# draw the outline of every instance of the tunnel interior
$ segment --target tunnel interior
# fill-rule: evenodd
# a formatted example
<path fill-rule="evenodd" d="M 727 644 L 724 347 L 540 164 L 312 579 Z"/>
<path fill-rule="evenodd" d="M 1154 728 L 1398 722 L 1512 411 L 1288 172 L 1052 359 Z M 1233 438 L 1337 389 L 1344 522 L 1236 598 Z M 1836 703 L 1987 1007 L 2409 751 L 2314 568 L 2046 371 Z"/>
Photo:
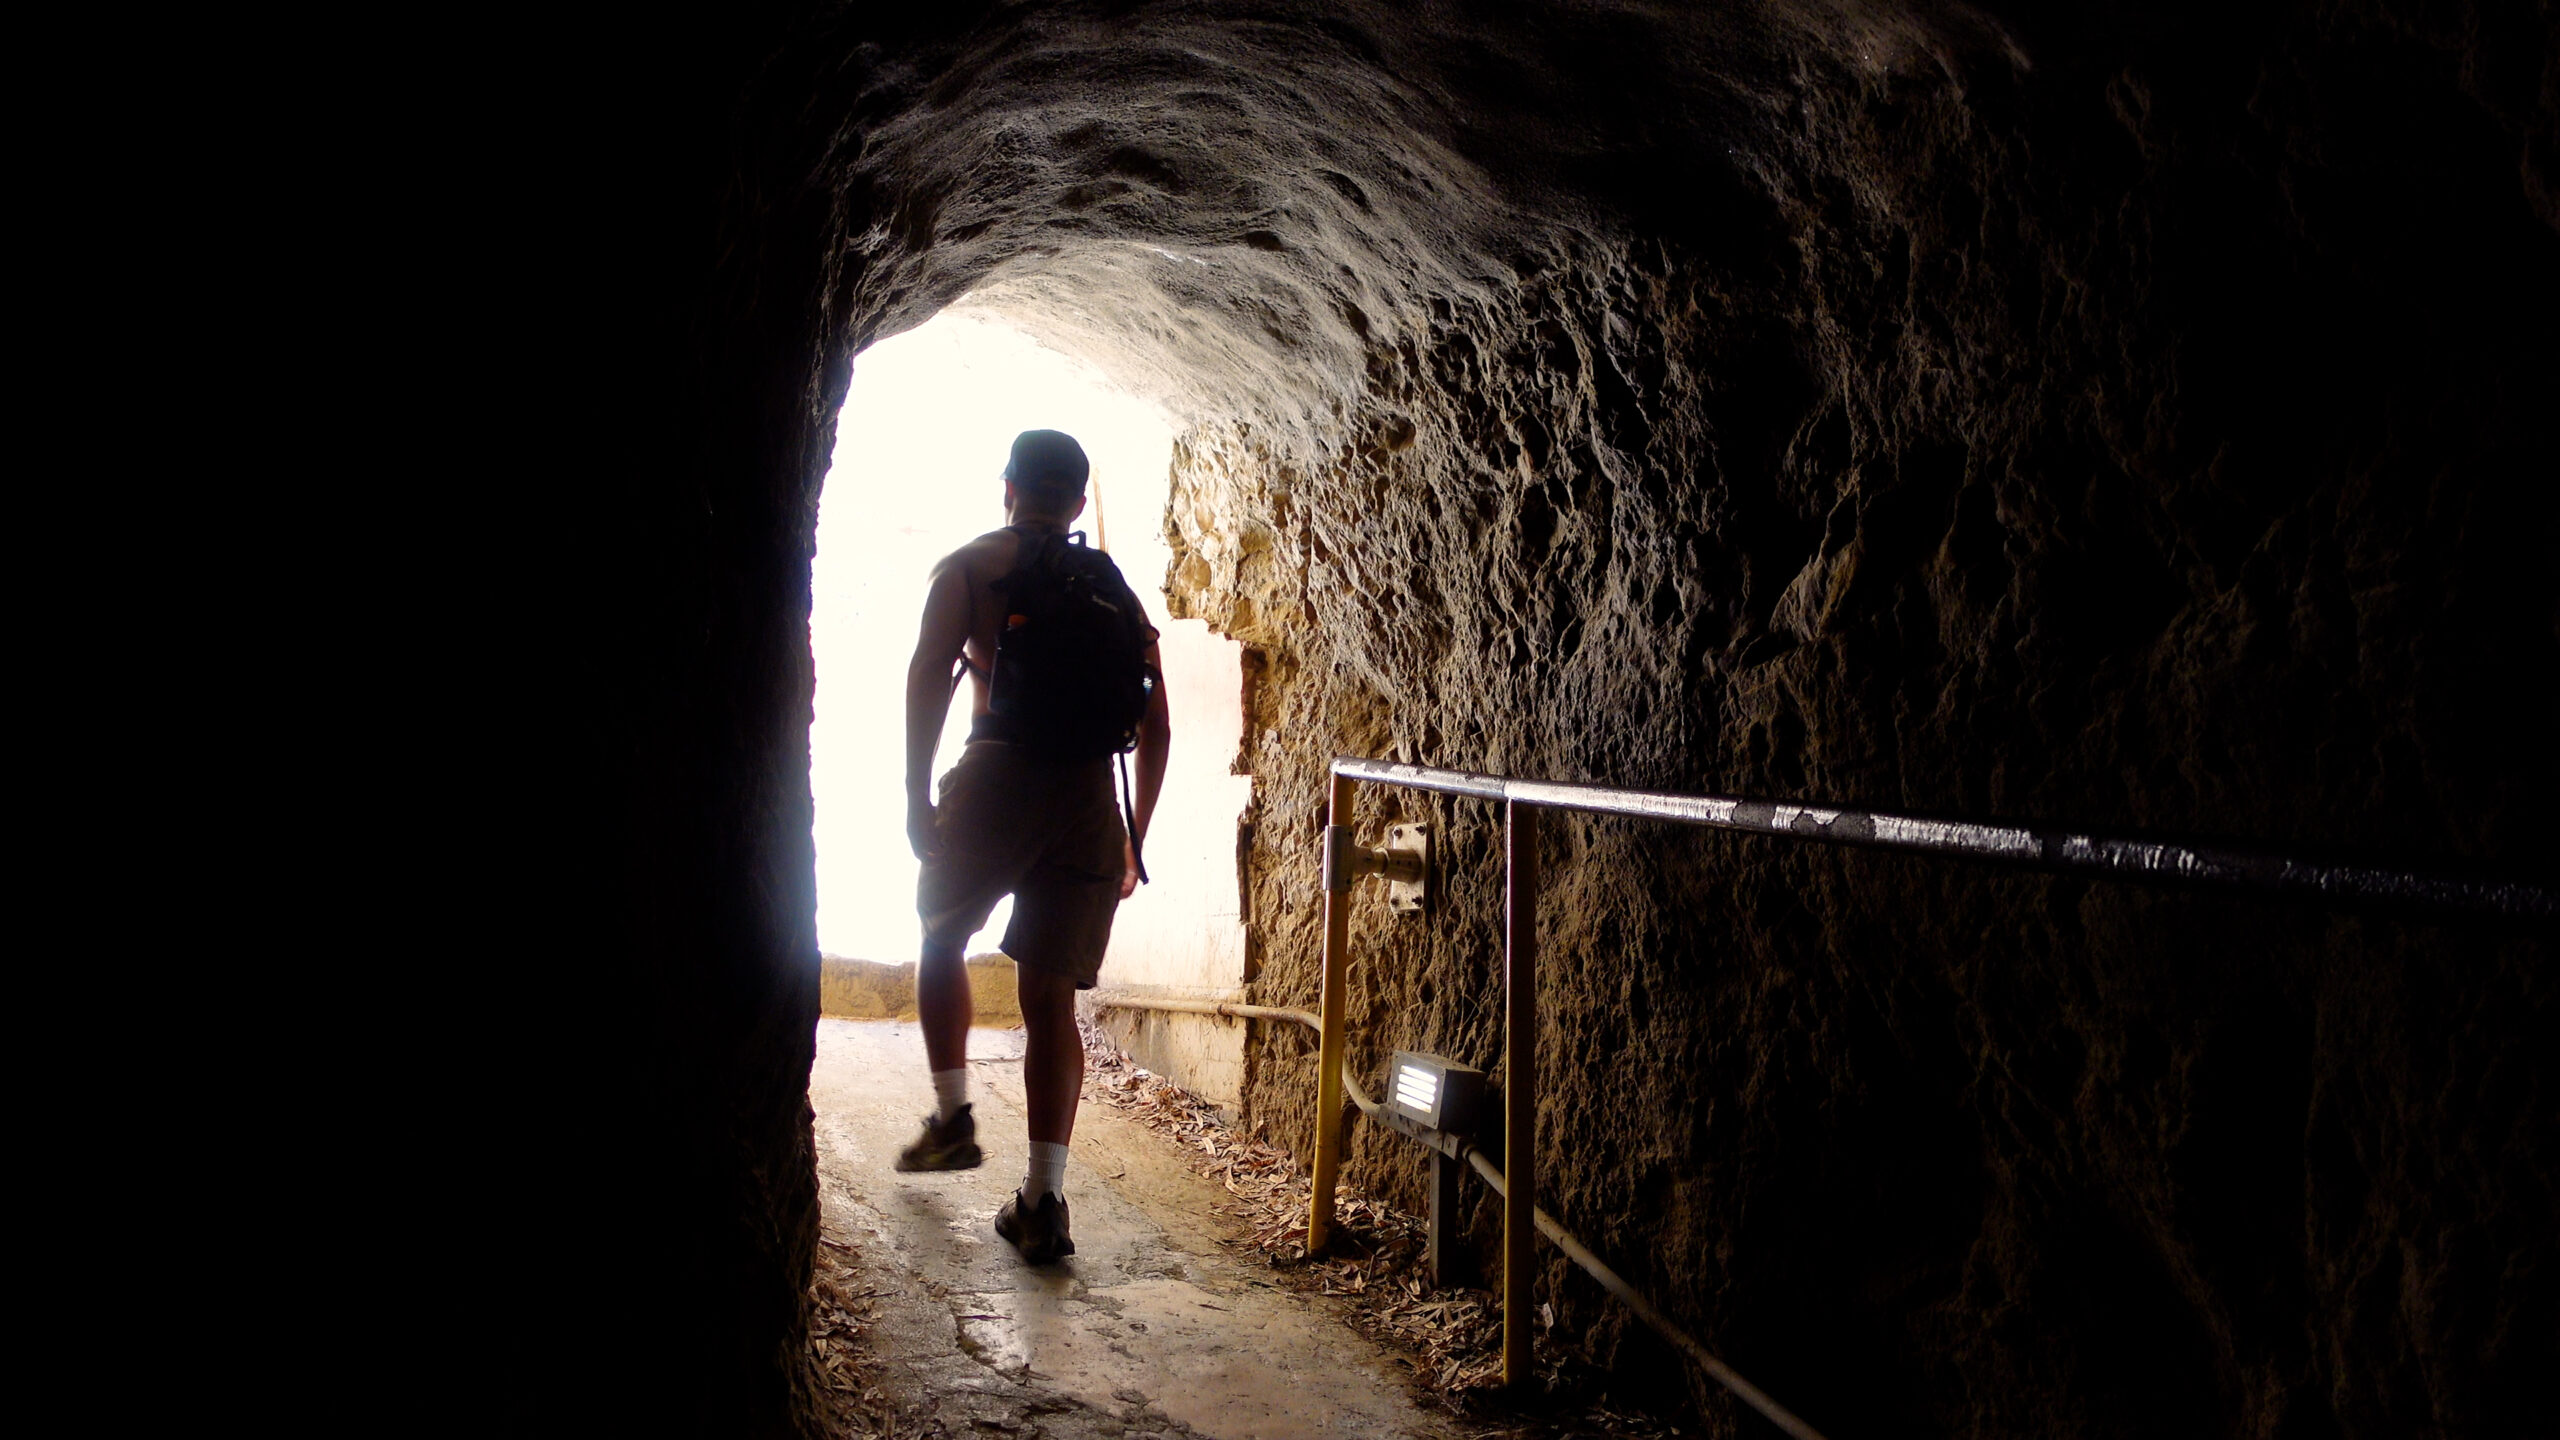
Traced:
<path fill-rule="evenodd" d="M 807 1434 L 802 1304 L 815 1225 L 805 1091 L 817 1002 L 809 826 L 809 553 L 836 411 L 864 347 L 962 303 L 1085 358 L 1175 417 L 1163 603 L 1245 646 L 1240 869 L 1255 1001 L 1314 1002 L 1325 764 L 1340 753 L 1522 775 L 2248 840 L 2407 864 L 2549 878 L 2560 643 L 2549 476 L 2560 473 L 2560 83 L 2548 18 L 2513 7 L 2334 3 L 2234 14 L 2139 4 L 2076 11 L 1852 2 L 1740 5 L 986 4 L 899 15 L 786 5 L 617 32 L 600 86 L 628 143 L 595 198 L 596 263 L 629 312 L 592 347 L 639 439 L 598 443 L 577 486 L 615 538 L 592 890 L 632 1073 L 630 1244 L 657 1259 L 611 1346 L 530 1305 L 525 1354 L 575 1353 L 650 1425 Z M 2357 1436 L 2503 1433 L 2554 1342 L 2552 1002 L 2548 935 L 2128 888 L 1586 819 L 1549 827 L 1542 1157 L 1548 1204 L 1696 1335 L 1832 1434 Z M 1427 818 L 1443 844 L 1449 890 L 1431 924 L 1356 920 L 1352 1056 L 1372 1076 L 1398 1046 L 1500 1066 L 1499 814 L 1487 806 L 1372 794 L 1361 823 Z M 1550 1254 L 1541 1289 L 1599 1365 L 1713 1433 L 1754 1434 L 1731 1400 Z M 1251 1123 L 1303 1151 L 1314 1119 L 1312 1046 L 1278 1026 L 1249 1041 L 1243 1099 Z M 1358 1183 L 1418 1208 L 1417 1152 L 1355 1126 Z M 572 1402 L 528 1380 L 527 1429 Z"/>

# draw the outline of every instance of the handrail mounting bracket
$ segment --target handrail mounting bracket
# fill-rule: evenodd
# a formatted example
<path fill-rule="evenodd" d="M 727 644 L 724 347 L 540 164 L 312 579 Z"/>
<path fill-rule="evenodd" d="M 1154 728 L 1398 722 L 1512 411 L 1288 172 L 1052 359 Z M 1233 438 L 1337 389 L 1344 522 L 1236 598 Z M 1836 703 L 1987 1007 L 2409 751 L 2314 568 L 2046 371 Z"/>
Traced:
<path fill-rule="evenodd" d="M 1430 894 L 1431 852 L 1428 824 L 1418 823 L 1390 825 L 1383 849 L 1359 845 L 1348 826 L 1326 826 L 1324 857 L 1324 885 L 1327 892 L 1346 893 L 1358 879 L 1374 875 L 1387 879 L 1389 910 L 1398 915 L 1428 914 Z"/>
<path fill-rule="evenodd" d="M 1388 879 L 1388 905 L 1391 912 L 1400 915 L 1428 915 L 1431 897 L 1432 857 L 1430 826 L 1424 823 L 1391 824 L 1387 832 L 1385 852 L 1391 862 L 1384 872 Z"/>

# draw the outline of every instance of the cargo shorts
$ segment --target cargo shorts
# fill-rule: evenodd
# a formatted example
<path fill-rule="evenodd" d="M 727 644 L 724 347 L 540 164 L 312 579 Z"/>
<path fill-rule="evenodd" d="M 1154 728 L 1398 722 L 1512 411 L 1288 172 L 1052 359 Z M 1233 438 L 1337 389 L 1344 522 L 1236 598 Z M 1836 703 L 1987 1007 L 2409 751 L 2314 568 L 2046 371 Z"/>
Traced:
<path fill-rule="evenodd" d="M 982 926 L 999 899 L 1010 892 L 1016 899 L 1001 949 L 1020 966 L 1070 977 L 1078 989 L 1091 989 L 1097 980 L 1120 895 L 1126 833 L 1106 760 L 1051 762 L 1003 741 L 972 741 L 939 786 L 936 826 L 941 851 L 921 867 L 917 903 L 927 947 L 957 948 Z"/>

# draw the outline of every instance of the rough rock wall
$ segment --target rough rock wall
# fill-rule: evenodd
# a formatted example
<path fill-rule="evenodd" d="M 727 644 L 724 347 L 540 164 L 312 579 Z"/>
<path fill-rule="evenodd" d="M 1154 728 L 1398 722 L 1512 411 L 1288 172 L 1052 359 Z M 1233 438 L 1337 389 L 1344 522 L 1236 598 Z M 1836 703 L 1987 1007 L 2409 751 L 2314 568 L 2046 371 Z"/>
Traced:
<path fill-rule="evenodd" d="M 2556 665 L 2551 508 L 2560 254 L 2546 172 L 2517 157 L 2553 119 L 2483 77 L 2515 58 L 2491 26 L 2430 36 L 2336 12 L 2273 26 L 2213 55 L 2158 37 L 2051 37 L 1951 72 L 1922 62 L 1819 77 L 1706 232 L 1566 239 L 1525 254 L 1497 294 L 1433 307 L 1428 333 L 1374 351 L 1347 441 L 1313 455 L 1266 443 L 1250 424 L 1199 428 L 1177 457 L 1177 603 L 1266 651 L 1251 739 L 1255 937 L 1265 1003 L 1311 1003 L 1320 924 L 1313 889 L 1327 753 L 1379 755 L 1500 772 L 2200 833 L 2550 874 Z M 2552 948 L 2529 937 L 2351 919 L 1580 819 L 1551 824 L 1542 1139 L 1557 1212 L 1755 1378 L 1840 1434 L 2501 1434 L 2553 1346 Z M 1427 815 L 1442 827 L 1453 885 L 1429 929 L 1364 909 L 1355 929 L 1354 1054 L 1373 1076 L 1397 1044 L 1500 1064 L 1498 818 L 1487 805 L 1370 792 L 1363 823 Z M 1653 1342 L 1553 1259 L 1566 1324 L 1629 1374 L 1675 1374 Z M 1301 1036 L 1263 1039 L 1247 1101 L 1276 1135 L 1304 1137 L 1313 1065 Z M 1354 1174 L 1421 1203 L 1410 1147 L 1367 1131 Z"/>
<path fill-rule="evenodd" d="M 812 1434 L 805 1299 L 818 1217 L 807 1088 L 819 994 L 807 746 L 812 680 L 806 625 L 816 485 L 829 456 L 822 398 L 832 367 L 823 321 L 826 208 L 804 192 L 805 151 L 786 135 L 739 133 L 741 101 L 797 19 L 766 6 L 718 12 L 521 12 L 465 54 L 437 51 L 435 129 L 485 146 L 419 176 L 455 188 L 452 239 L 434 261 L 479 285 L 468 346 L 437 361 L 460 389 L 421 431 L 468 435 L 446 466 L 403 496 L 402 533 L 410 501 L 460 513 L 474 545 L 445 553 L 410 595 L 486 685 L 451 697 L 463 720 L 418 747 L 439 754 L 484 733 L 494 755 L 443 855 L 455 879 L 429 906 L 472 915 L 449 971 L 469 1010 L 501 1017 L 514 1053 L 495 1056 L 443 1034 L 421 1071 L 422 1107 L 443 1120 L 454 1092 L 489 1077 L 504 1163 L 454 1186 L 430 1164 L 416 1175 L 436 1198 L 417 1232 L 468 1263 L 450 1343 L 472 1360 L 497 1352 L 504 1384 L 460 1426 L 522 1436 Z M 475 1151 L 492 1139 L 473 1115 L 464 1140 Z M 453 623 L 483 605 L 485 631 Z"/>

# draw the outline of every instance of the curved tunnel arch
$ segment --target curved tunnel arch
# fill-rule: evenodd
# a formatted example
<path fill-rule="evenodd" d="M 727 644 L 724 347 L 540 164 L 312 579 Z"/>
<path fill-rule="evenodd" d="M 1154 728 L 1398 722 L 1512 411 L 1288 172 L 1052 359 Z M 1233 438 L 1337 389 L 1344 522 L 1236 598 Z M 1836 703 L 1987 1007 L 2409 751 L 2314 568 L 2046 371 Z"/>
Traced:
<path fill-rule="evenodd" d="M 1242 415 L 1307 439 L 1362 390 L 1371 353 L 1425 340 L 1450 307 L 1497 298 L 1579 241 L 1639 231 L 1680 242 L 1769 242 L 1771 200 L 1753 172 L 1788 163 L 1762 87 L 1804 83 L 1787 68 L 1817 66 L 1851 90 L 1861 68 L 1956 65 L 1965 49 L 1906 19 L 1884 28 L 1828 17 L 1668 11 L 1416 19 L 1389 9 L 1293 12 L 1244 23 L 1211 7 L 1061 9 L 997 18 L 910 65 L 847 65 L 834 92 L 862 136 L 819 167 L 846 253 L 838 307 L 856 344 L 967 294 L 1094 356 L 1189 417 Z M 834 42 L 822 31 L 798 47 L 824 53 Z"/>
<path fill-rule="evenodd" d="M 669 1013 L 670 1172 L 683 1176 L 708 1328 L 668 1352 L 700 1405 L 791 1426 L 792 1307 L 813 1202 L 801 1180 L 805 898 L 805 546 L 829 421 L 859 347 L 958 302 L 999 312 L 1165 401 L 1189 427 L 1176 459 L 1172 601 L 1268 656 L 1246 741 L 1261 1000 L 1302 1003 L 1313 943 L 1291 878 L 1308 873 L 1324 755 L 1349 750 L 1488 769 L 2341 844 L 2413 859 L 2547 866 L 2516 818 L 2554 787 L 2518 677 L 2554 674 L 2530 496 L 2499 479 L 2555 454 L 2526 378 L 2552 353 L 2554 192 L 2530 137 L 2552 105 L 2482 58 L 2497 37 L 2342 4 L 2195 45 L 2172 24 L 2067 22 L 1958 6 L 1550 7 L 1417 19 L 1394 7 L 983 6 L 946 17 L 766 16 L 699 59 L 693 149 L 665 183 L 722 237 L 665 370 L 698 375 L 695 445 L 651 458 L 659 606 L 635 626 L 634 752 L 680 758 L 623 780 L 643 821 L 621 851 L 684 921 L 634 932 Z M 2516 1053 L 2547 1000 L 2498 1016 L 2482 996 L 2531 993 L 2541 942 L 2416 935 L 1855 858 L 1785 856 L 1592 824 L 1560 828 L 1555 1126 L 1598 1138 L 1606 1160 L 1564 1180 L 1557 1207 L 1763 1385 L 1841 1435 L 1930 1427 L 1990 1434 L 2337 1424 L 2507 1392 L 2519 1350 L 2423 1373 L 2355 1361 L 2475 1323 L 2457 1280 L 2380 1330 L 2334 1277 L 2381 1263 L 2395 1232 L 2329 1193 L 2422 1197 L 2521 1104 L 2511 1091 L 2429 1101 L 2431 1045 Z M 1446 932 L 1360 936 L 1378 962 L 1358 1034 L 1497 1061 L 1483 996 L 1491 897 L 1459 882 Z M 1279 1132 L 1304 1128 L 1305 1061 L 1266 1049 L 1247 1100 Z M 1629 1374 L 1648 1343 L 1567 1281 L 1562 1308 Z M 1484 816 L 1439 815 L 1460 868 L 1490 853 Z M 1390 1195 L 1413 1188 L 1396 1153 L 1363 1144 L 1354 1162 Z M 2378 103 L 2431 139 L 2402 146 L 2357 118 Z"/>

